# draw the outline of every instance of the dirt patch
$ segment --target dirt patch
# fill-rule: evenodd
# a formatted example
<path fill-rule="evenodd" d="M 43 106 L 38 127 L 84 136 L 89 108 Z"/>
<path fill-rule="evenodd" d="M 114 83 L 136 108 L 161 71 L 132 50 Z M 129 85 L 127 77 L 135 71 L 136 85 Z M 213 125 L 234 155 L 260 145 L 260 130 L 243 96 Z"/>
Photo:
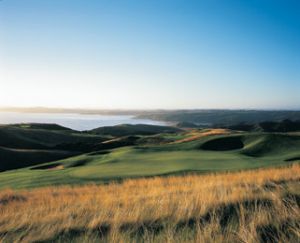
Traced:
<path fill-rule="evenodd" d="M 58 163 L 53 163 L 55 164 L 52 164 L 40 166 L 34 167 L 30 169 L 32 170 L 59 170 L 64 169 L 64 166 L 62 164 Z"/>

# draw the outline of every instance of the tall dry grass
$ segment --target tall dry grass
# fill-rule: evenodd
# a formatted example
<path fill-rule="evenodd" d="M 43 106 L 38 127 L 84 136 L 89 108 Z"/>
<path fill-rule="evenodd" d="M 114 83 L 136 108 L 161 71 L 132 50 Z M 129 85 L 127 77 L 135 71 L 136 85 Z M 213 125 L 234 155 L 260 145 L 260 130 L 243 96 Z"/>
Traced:
<path fill-rule="evenodd" d="M 133 179 L 127 180 L 122 183 L 112 183 L 108 185 L 90 185 L 73 187 L 69 186 L 41 188 L 28 191 L 14 191 L 9 189 L 0 191 L 0 241 L 6 242 L 139 242 L 298 242 L 300 238 L 300 213 L 299 206 L 300 164 L 295 164 L 288 167 L 256 170 L 233 173 L 147 178 L 149 179 Z"/>
<path fill-rule="evenodd" d="M 214 129 L 210 129 L 203 131 L 198 129 L 194 129 L 186 133 L 187 137 L 175 141 L 170 143 L 170 144 L 174 144 L 188 142 L 200 139 L 200 138 L 209 136 L 222 135 L 231 133 L 232 132 L 226 129 L 216 128 Z"/>

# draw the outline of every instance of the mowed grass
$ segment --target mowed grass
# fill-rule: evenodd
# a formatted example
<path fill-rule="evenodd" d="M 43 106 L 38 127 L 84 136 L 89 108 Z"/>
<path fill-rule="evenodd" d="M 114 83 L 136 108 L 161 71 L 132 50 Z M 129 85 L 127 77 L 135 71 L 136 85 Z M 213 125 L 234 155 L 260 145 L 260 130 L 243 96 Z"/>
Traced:
<path fill-rule="evenodd" d="M 9 187 L 14 188 L 28 188 L 44 186 L 68 184 L 83 184 L 91 182 L 100 183 L 129 178 L 162 175 L 181 174 L 193 172 L 194 173 L 205 173 L 225 171 L 233 171 L 258 168 L 262 167 L 286 165 L 295 161 L 293 158 L 300 158 L 300 139 L 299 135 L 272 134 L 254 133 L 239 133 L 235 134 L 231 134 L 202 137 L 198 139 L 182 143 L 146 146 L 137 146 L 125 147 L 112 150 L 93 152 L 46 164 L 41 168 L 37 167 L 33 171 L 32 167 L 0 173 L 0 187 L 5 188 Z M 243 148 L 240 148 L 240 143 L 243 143 Z M 236 141 L 238 146 L 235 149 Z"/>
<path fill-rule="evenodd" d="M 29 190 L 0 190 L 0 242 L 171 242 L 226 242 L 230 243 L 239 242 L 300 242 L 300 165 L 296 163 L 285 167 L 216 174 L 160 177 L 126 180 L 121 183 L 111 183 L 107 185 L 97 185 L 50 187 Z"/>

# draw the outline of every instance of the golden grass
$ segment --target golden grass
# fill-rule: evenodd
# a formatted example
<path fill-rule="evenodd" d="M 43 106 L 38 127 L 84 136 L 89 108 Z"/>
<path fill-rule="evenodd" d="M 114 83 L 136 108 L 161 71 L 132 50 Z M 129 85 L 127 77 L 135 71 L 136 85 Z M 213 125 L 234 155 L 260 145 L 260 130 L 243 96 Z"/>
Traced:
<path fill-rule="evenodd" d="M 299 225 L 300 221 L 299 196 L 300 164 L 294 164 L 288 167 L 255 170 L 233 173 L 161 177 L 127 180 L 122 183 L 112 183 L 108 185 L 89 185 L 73 187 L 69 186 L 40 188 L 28 191 L 14 191 L 9 189 L 0 191 L 0 242 L 30 242 L 48 240 L 65 242 L 129 242 L 257 242 L 274 237 L 274 242 L 297 242 L 300 238 L 300 232 Z"/>
<path fill-rule="evenodd" d="M 230 132 L 229 130 L 225 129 L 217 128 L 219 129 L 210 129 L 205 131 L 197 130 L 193 130 L 187 133 L 187 135 L 188 137 L 178 140 L 177 140 L 171 143 L 177 144 L 175 143 L 181 143 L 193 141 L 203 137 L 217 135 L 229 134 Z"/>

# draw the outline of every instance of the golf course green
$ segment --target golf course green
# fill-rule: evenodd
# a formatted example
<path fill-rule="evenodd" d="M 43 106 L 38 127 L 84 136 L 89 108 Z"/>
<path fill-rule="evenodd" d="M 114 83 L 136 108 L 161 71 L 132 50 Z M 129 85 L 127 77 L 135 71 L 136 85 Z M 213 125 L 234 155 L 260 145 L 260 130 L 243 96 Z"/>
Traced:
<path fill-rule="evenodd" d="M 285 165 L 299 161 L 300 155 L 300 135 L 296 133 L 239 132 L 235 131 L 228 131 L 224 134 L 205 136 L 200 135 L 208 130 L 194 129 L 193 134 L 197 133 L 199 136 L 189 140 L 181 141 L 181 139 L 190 136 L 191 130 L 170 129 L 165 132 L 161 128 L 154 132 L 156 126 L 153 126 L 150 135 L 146 135 L 140 127 L 136 130 L 130 126 L 130 134 L 126 132 L 126 136 L 116 134 L 116 128 L 113 129 L 113 134 L 109 134 L 109 129 L 105 129 L 105 134 L 81 133 L 71 130 L 58 129 L 57 127 L 8 127 L 0 129 L 0 135 L 5 134 L 9 143 L 6 148 L 3 139 L 0 149 L 0 167 L 2 171 L 0 175 L 0 188 L 29 188 L 54 185 L 96 183 L 106 183 L 110 181 L 117 181 L 127 178 L 188 173 L 202 173 L 226 171 L 234 171 L 264 167 Z M 81 146 L 85 143 L 91 146 Z M 150 127 L 146 127 L 148 134 Z M 21 145 L 27 149 L 20 149 Z M 21 163 L 24 157 L 24 164 Z"/>

